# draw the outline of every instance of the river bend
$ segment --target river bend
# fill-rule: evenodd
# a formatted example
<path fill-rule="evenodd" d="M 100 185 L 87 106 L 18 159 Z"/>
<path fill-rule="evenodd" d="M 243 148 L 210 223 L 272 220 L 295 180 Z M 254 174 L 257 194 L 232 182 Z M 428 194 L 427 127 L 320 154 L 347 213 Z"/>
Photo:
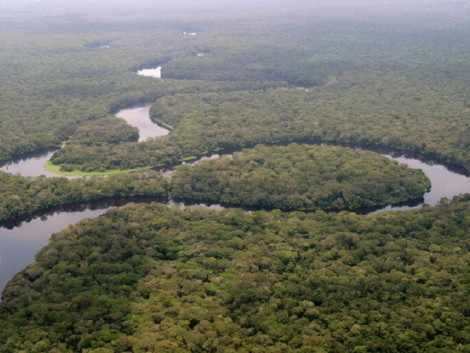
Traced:
<path fill-rule="evenodd" d="M 82 205 L 73 210 L 56 212 L 36 218 L 28 222 L 24 222 L 10 229 L 0 226 L 0 293 L 11 278 L 34 260 L 34 256 L 41 248 L 47 244 L 51 234 L 57 232 L 71 224 L 88 217 L 96 217 L 102 214 L 112 206 L 117 204 L 107 203 Z M 431 181 L 432 187 L 430 191 L 424 195 L 424 203 L 436 205 L 442 197 L 451 198 L 461 193 L 470 193 L 470 177 L 465 176 L 448 170 L 445 166 L 438 164 L 431 164 L 415 159 L 403 157 L 393 157 L 389 155 L 384 156 L 408 165 L 412 168 L 421 168 Z M 123 118 L 131 124 L 139 128 L 140 140 L 152 137 L 165 135 L 169 131 L 151 122 L 149 115 L 150 105 L 120 110 L 116 115 Z M 53 152 L 47 152 L 36 156 L 15 161 L 3 166 L 2 169 L 13 174 L 17 173 L 27 177 L 32 177 L 41 175 L 52 176 L 58 176 L 44 169 L 43 164 L 49 160 Z M 388 210 L 403 210 L 422 207 L 421 204 L 416 206 L 389 206 L 375 212 L 382 212 Z M 158 131 L 156 135 L 146 134 L 149 128 L 157 127 Z M 210 208 L 221 208 L 217 205 L 211 205 Z M 172 200 L 168 204 L 173 205 Z M 183 208 L 185 204 L 180 204 Z"/>

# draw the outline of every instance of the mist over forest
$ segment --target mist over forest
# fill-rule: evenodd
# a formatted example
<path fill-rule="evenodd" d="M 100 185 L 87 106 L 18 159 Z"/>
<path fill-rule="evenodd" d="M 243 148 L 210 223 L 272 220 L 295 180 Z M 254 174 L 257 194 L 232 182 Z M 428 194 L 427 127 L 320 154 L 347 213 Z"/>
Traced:
<path fill-rule="evenodd" d="M 261 353 L 470 352 L 470 37 L 470 2 L 462 0 L 231 0 L 119 0 L 1 0 L 0 7 L 0 270 L 11 265 L 4 255 L 21 235 L 10 236 L 8 226 L 21 233 L 24 222 L 34 219 L 53 225 L 57 209 L 82 218 L 83 210 L 114 206 L 101 216 L 71 224 L 61 232 L 36 229 L 46 242 L 37 247 L 35 260 L 17 256 L 21 266 L 12 270 L 0 302 L 0 352 L 101 353 L 194 352 Z M 165 132 L 142 140 L 143 128 L 121 112 L 132 111 L 149 126 L 157 126 Z M 409 167 L 415 161 L 423 170 Z M 27 164 L 34 174 L 24 173 Z"/>
<path fill-rule="evenodd" d="M 182 16 L 187 14 L 200 15 L 211 12 L 245 15 L 249 14 L 264 17 L 274 13 L 306 15 L 317 17 L 326 17 L 337 16 L 346 18 L 377 17 L 412 16 L 433 16 L 437 15 L 452 16 L 456 18 L 463 17 L 470 6 L 467 1 L 459 0 L 452 1 L 440 0 L 404 0 L 400 1 L 390 0 L 377 1 L 369 0 L 262 0 L 255 1 L 243 0 L 226 1 L 208 0 L 134 0 L 122 0 L 118 1 L 106 0 L 80 0 L 76 1 L 60 0 L 4 0 L 0 5 L 2 12 L 1 18 L 4 20 L 12 15 L 55 16 L 64 18 L 85 13 L 99 17 L 109 15 L 133 16 L 143 14 L 154 16 L 158 19 L 162 15 L 177 12 Z"/>

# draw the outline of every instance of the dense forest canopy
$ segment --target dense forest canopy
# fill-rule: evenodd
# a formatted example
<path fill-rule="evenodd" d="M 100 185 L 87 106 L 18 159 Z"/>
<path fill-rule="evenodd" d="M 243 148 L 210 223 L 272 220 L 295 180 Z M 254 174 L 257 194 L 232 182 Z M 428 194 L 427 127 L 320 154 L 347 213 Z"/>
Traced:
<path fill-rule="evenodd" d="M 321 211 L 309 214 L 259 211 L 251 214 L 235 209 L 212 211 L 201 208 L 182 210 L 157 204 L 136 205 L 110 211 L 105 216 L 83 222 L 53 236 L 51 243 L 38 254 L 37 262 L 15 277 L 6 288 L 0 308 L 0 352 L 340 352 L 467 352 L 470 348 L 469 268 L 470 262 L 470 200 L 468 196 L 444 202 L 440 206 L 416 211 L 360 216 L 351 213 L 327 214 Z"/>
<path fill-rule="evenodd" d="M 124 173 L 102 177 L 98 176 L 73 180 L 69 180 L 64 177 L 48 179 L 44 176 L 26 179 L 18 175 L 13 175 L 0 171 L 0 224 L 9 221 L 17 220 L 37 212 L 46 210 L 62 205 L 106 199 L 130 197 L 150 197 L 162 200 L 167 198 L 168 183 L 155 171 L 148 170 L 132 173 Z"/>
<path fill-rule="evenodd" d="M 273 147 L 259 146 L 255 149 L 218 160 L 201 162 L 194 166 L 186 165 L 167 173 L 147 169 L 130 172 L 91 176 L 70 180 L 64 177 L 49 179 L 43 176 L 35 178 L 26 178 L 0 171 L 0 224 L 27 218 L 31 215 L 65 205 L 106 199 L 144 197 L 167 201 L 171 199 L 182 199 L 191 203 L 199 202 L 220 203 L 248 208 L 295 210 L 312 210 L 316 209 L 333 210 L 349 209 L 361 212 L 382 206 L 420 199 L 431 186 L 428 178 L 419 170 L 413 170 L 374 153 L 338 147 L 314 146 L 293 144 L 286 147 Z"/>
<path fill-rule="evenodd" d="M 202 201 L 263 209 L 300 210 L 340 210 L 344 209 L 357 210 L 393 204 L 418 199 L 431 187 L 429 179 L 419 170 L 411 169 L 376 153 L 331 146 L 315 146 L 291 144 L 284 147 L 268 147 L 260 145 L 253 149 L 233 154 L 233 156 L 202 161 L 193 166 L 187 165 L 177 167 L 171 182 L 171 193 L 174 198 L 192 201 Z"/>
<path fill-rule="evenodd" d="M 465 1 L 423 0 L 394 1 L 348 0 L 125 1 L 2 0 L 0 6 L 0 162 L 39 151 L 56 150 L 51 162 L 67 171 L 105 172 L 145 167 L 139 172 L 73 180 L 21 177 L 0 172 L 0 221 L 25 216 L 57 205 L 118 196 L 151 196 L 164 198 L 171 186 L 154 168 L 168 167 L 212 152 L 235 152 L 261 144 L 322 143 L 413 153 L 470 171 L 470 3 Z M 465 194 L 435 207 L 424 206 L 421 210 L 362 216 L 352 213 L 258 211 L 251 213 L 232 208 L 217 212 L 198 208 L 182 210 L 154 203 L 115 209 L 98 219 L 84 221 L 53 236 L 51 243 L 38 254 L 36 262 L 17 275 L 5 289 L 0 306 L 0 352 L 104 353 L 131 352 L 470 352 L 469 261 L 470 198 Z M 138 144 L 136 130 L 114 116 L 119 109 L 152 102 L 151 119 L 172 129 L 170 135 Z M 162 66 L 162 80 L 137 76 L 138 69 Z M 181 170 L 175 180 L 190 170 L 209 173 L 204 164 Z M 418 195 L 429 186 L 421 175 Z M 403 177 L 388 184 L 403 187 Z M 213 180 L 225 178 L 218 170 Z"/>
<path fill-rule="evenodd" d="M 401 107 L 395 115 L 416 124 L 406 130 L 411 134 L 422 134 L 421 124 L 436 124 L 427 103 L 432 102 L 450 115 L 452 136 L 441 129 L 430 133 L 425 147 L 409 143 L 407 136 L 398 135 L 394 142 L 379 141 L 383 145 L 404 150 L 410 148 L 468 169 L 468 95 L 469 67 L 468 58 L 470 29 L 465 17 L 466 3 L 446 5 L 441 2 L 428 2 L 425 12 L 417 2 L 408 1 L 398 8 L 394 2 L 348 2 L 340 1 L 287 3 L 283 1 L 264 1 L 252 9 L 243 2 L 222 2 L 218 5 L 202 2 L 177 2 L 174 7 L 146 1 L 140 8 L 136 3 L 122 2 L 123 8 L 111 2 L 96 2 L 91 15 L 88 2 L 72 4 L 61 1 L 26 2 L 27 6 L 16 5 L 18 11 L 4 12 L 0 22 L 4 29 L 0 36 L 2 68 L 0 86 L 1 119 L 0 160 L 6 160 L 35 151 L 60 147 L 60 142 L 72 138 L 81 124 L 97 125 L 118 108 L 175 94 L 227 90 L 234 91 L 253 90 L 282 85 L 316 87 L 315 95 L 331 92 L 327 98 L 329 115 L 322 114 L 339 134 L 345 128 L 343 121 L 335 122 L 337 115 L 350 118 L 350 108 L 337 100 L 345 94 L 353 99 L 358 111 L 366 112 L 365 120 L 379 129 L 365 142 L 374 144 L 395 127 L 383 123 L 383 113 Z M 122 169 L 170 163 L 175 154 L 188 157 L 192 151 L 201 152 L 212 146 L 200 146 L 197 136 L 189 137 L 174 131 L 176 143 L 115 146 L 79 143 L 72 145 L 54 159 L 54 163 L 85 170 L 113 169 L 113 164 Z M 144 66 L 163 64 L 164 83 L 136 76 L 133 71 Z M 263 90 L 258 95 L 259 112 L 271 114 L 264 105 Z M 295 130 L 287 139 L 296 140 L 305 137 Z M 332 140 L 328 132 L 320 131 L 321 139 Z M 310 113 L 305 123 L 316 121 L 318 117 Z M 120 161 L 109 160 L 108 148 Z M 224 145 L 217 136 L 211 144 Z M 197 32 L 198 36 L 185 36 L 183 32 Z M 410 96 L 410 100 L 403 105 L 400 98 Z M 239 11 L 228 11 L 231 7 L 238 7 Z M 270 11 L 256 11 L 263 6 Z M 205 6 L 195 11 L 199 3 Z M 356 94 L 365 98 L 357 101 Z M 249 144 L 258 144 L 257 138 Z"/>

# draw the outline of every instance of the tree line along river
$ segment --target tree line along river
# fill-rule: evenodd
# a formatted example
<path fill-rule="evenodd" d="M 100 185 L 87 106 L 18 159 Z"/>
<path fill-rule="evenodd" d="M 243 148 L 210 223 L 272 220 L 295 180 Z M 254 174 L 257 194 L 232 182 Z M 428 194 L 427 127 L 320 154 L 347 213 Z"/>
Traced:
<path fill-rule="evenodd" d="M 87 203 L 65 207 L 58 211 L 47 212 L 27 222 L 26 221 L 8 228 L 0 226 L 0 292 L 14 275 L 23 269 L 30 263 L 34 261 L 35 254 L 46 244 L 52 234 L 64 228 L 85 218 L 96 217 L 106 212 L 110 207 L 122 205 L 127 200 L 114 200 L 110 201 Z M 424 202 L 418 205 L 394 206 L 388 206 L 376 212 L 381 212 L 391 210 L 403 210 L 420 207 L 424 203 L 431 205 L 436 205 L 442 197 L 451 198 L 461 193 L 470 193 L 470 177 L 451 171 L 443 165 L 430 163 L 415 159 L 402 156 L 396 157 L 384 155 L 389 158 L 406 164 L 413 168 L 421 169 L 431 181 L 432 187 L 430 191 L 424 195 Z M 149 116 L 150 104 L 120 110 L 116 115 L 139 129 L 139 141 L 168 134 L 168 130 L 161 127 L 151 121 Z M 18 173 L 26 177 L 45 175 L 49 177 L 58 176 L 43 167 L 44 163 L 49 160 L 53 152 L 47 152 L 33 157 L 17 160 L 4 165 L 1 169 L 14 174 Z M 156 71 L 157 77 L 161 76 L 161 68 Z M 208 207 L 215 207 L 208 205 L 204 205 Z"/>

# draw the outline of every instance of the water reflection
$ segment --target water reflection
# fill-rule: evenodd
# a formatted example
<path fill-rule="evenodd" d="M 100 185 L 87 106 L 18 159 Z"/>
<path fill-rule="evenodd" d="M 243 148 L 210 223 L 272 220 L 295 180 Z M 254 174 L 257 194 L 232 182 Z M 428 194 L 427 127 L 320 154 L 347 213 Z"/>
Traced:
<path fill-rule="evenodd" d="M 160 78 L 162 77 L 161 70 L 162 72 L 162 68 L 160 65 L 159 67 L 148 69 L 143 69 L 138 71 L 137 74 L 143 76 L 147 77 Z"/>
<path fill-rule="evenodd" d="M 58 207 L 54 210 L 30 216 L 29 219 L 7 223 L 0 226 L 0 293 L 2 292 L 5 285 L 14 275 L 22 270 L 29 264 L 33 262 L 35 254 L 43 247 L 47 244 L 49 239 L 52 234 L 58 232 L 72 224 L 76 223 L 85 218 L 92 218 L 97 217 L 105 212 L 112 207 L 122 206 L 130 202 L 139 203 L 147 203 L 153 201 L 163 201 L 159 199 L 146 197 L 135 197 L 133 198 L 124 198 L 110 199 L 93 202 L 75 204 Z"/>
<path fill-rule="evenodd" d="M 71 224 L 87 217 L 96 217 L 106 211 L 109 207 L 122 205 L 130 201 L 145 202 L 152 200 L 143 198 L 136 200 L 131 199 L 111 200 L 86 204 L 71 205 L 63 207 L 58 211 L 52 211 L 43 214 L 32 220 L 10 224 L 5 227 L 0 228 L 0 292 L 11 278 L 34 260 L 34 256 L 40 248 L 46 245 L 51 234 L 57 232 Z M 432 205 L 436 205 L 442 197 L 451 198 L 461 193 L 470 193 L 470 178 L 460 174 L 450 171 L 444 166 L 437 164 L 429 164 L 412 158 L 385 156 L 414 168 L 422 169 L 431 180 L 432 186 L 431 191 L 424 195 L 424 200 L 418 200 L 411 204 L 396 206 L 389 206 L 375 212 L 381 212 L 389 210 L 403 210 L 421 207 L 423 202 Z M 168 206 L 177 206 L 184 208 L 190 204 L 169 199 Z M 221 205 L 207 205 L 200 203 L 193 204 L 214 209 L 223 209 Z M 48 159 L 51 153 L 36 158 Z M 209 159 L 218 158 L 217 154 L 204 158 Z M 28 168 L 19 170 L 23 175 Z M 43 161 L 37 161 L 42 167 Z M 32 163 L 29 168 L 34 168 Z"/>
<path fill-rule="evenodd" d="M 128 124 L 138 128 L 139 130 L 139 141 L 144 141 L 149 138 L 163 136 L 168 134 L 169 130 L 162 127 L 153 122 L 150 118 L 150 110 L 151 104 L 143 106 L 126 109 L 121 110 L 115 115 L 125 120 Z"/>
<path fill-rule="evenodd" d="M 421 169 L 430 180 L 431 182 L 431 190 L 423 196 L 424 200 L 424 203 L 434 206 L 444 197 L 449 198 L 449 199 L 463 193 L 470 193 L 470 177 L 451 171 L 443 165 L 429 163 L 413 158 L 407 158 L 402 156 L 398 157 L 393 157 L 389 155 L 384 155 L 389 158 L 405 164 L 412 168 Z M 418 205 L 398 206 L 388 206 L 376 212 L 381 212 L 389 210 L 403 210 L 420 208 L 422 203 Z"/>
<path fill-rule="evenodd" d="M 0 293 L 11 278 L 17 273 L 24 269 L 26 266 L 34 261 L 34 257 L 39 250 L 48 243 L 51 234 L 60 231 L 69 225 L 77 222 L 84 218 L 92 217 L 96 217 L 104 213 L 110 207 L 99 209 L 85 209 L 80 211 L 66 212 L 65 211 L 57 212 L 49 216 L 44 216 L 36 218 L 30 221 L 21 223 L 21 225 L 10 229 L 0 227 Z"/>
<path fill-rule="evenodd" d="M 160 137 L 168 134 L 169 130 L 162 127 L 153 122 L 150 118 L 150 104 L 146 105 L 127 109 L 123 109 L 116 113 L 117 116 L 125 120 L 129 125 L 137 127 L 139 130 L 139 141 L 143 141 L 149 138 Z M 51 157 L 55 151 L 50 152 L 45 152 L 14 160 L 0 167 L 1 170 L 14 174 L 19 174 L 25 177 L 36 177 L 42 175 L 49 177 L 57 177 L 62 175 L 54 173 L 45 169 L 44 165 Z"/>
<path fill-rule="evenodd" d="M 49 160 L 54 152 L 46 152 L 30 156 L 28 157 L 14 160 L 2 166 L 0 169 L 9 173 L 14 174 L 19 174 L 25 177 L 35 177 L 40 175 L 44 175 L 48 177 L 56 177 L 61 175 L 59 175 L 49 171 L 44 168 L 44 164 Z"/>

